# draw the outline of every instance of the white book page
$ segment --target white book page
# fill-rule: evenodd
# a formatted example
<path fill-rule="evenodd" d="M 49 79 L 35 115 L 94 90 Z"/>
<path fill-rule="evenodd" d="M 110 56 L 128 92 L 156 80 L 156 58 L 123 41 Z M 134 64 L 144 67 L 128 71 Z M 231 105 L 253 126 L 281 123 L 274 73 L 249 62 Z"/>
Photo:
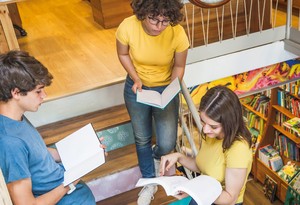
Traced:
<path fill-rule="evenodd" d="M 73 182 L 75 178 L 75 180 L 80 178 L 104 163 L 105 161 L 104 154 L 102 155 L 97 153 L 97 154 L 91 157 L 82 163 L 77 165 L 70 169 L 65 171 L 64 176 L 64 186 L 66 186 Z"/>
<path fill-rule="evenodd" d="M 156 105 L 160 107 L 162 105 L 161 94 L 159 92 L 152 90 L 146 90 L 142 89 L 142 91 L 137 91 L 137 102 L 140 102 L 148 104 L 152 104 Z"/>
<path fill-rule="evenodd" d="M 93 167 L 99 164 L 99 160 L 101 160 L 101 164 L 105 163 L 104 150 L 100 146 L 100 142 L 91 124 L 89 124 L 73 133 L 56 143 L 56 147 L 60 156 L 62 162 L 67 173 L 70 170 L 77 168 L 77 172 L 82 172 L 82 169 L 86 169 L 83 166 L 84 163 L 88 163 L 84 165 L 86 167 Z M 79 178 L 75 178 L 71 180 L 74 181 Z M 99 156 L 96 160 L 94 156 Z"/>
<path fill-rule="evenodd" d="M 162 186 L 163 186 L 167 195 L 175 195 L 177 194 L 176 187 L 180 184 L 182 184 L 188 181 L 189 180 L 185 177 L 181 176 L 160 176 L 162 177 L 150 178 L 142 178 L 137 182 L 136 187 L 144 186 L 150 184 L 158 184 Z"/>
<path fill-rule="evenodd" d="M 176 195 L 180 192 L 184 192 L 191 196 L 197 203 L 199 205 L 209 205 L 213 203 L 218 197 L 222 191 L 222 187 L 219 181 L 209 176 L 205 175 L 201 175 L 190 180 L 188 178 L 181 176 L 165 176 L 154 178 L 142 178 L 137 182 L 136 187 L 144 186 L 150 184 L 159 184 L 164 188 L 167 195 Z"/>
<path fill-rule="evenodd" d="M 177 186 L 176 189 L 178 191 L 182 191 L 188 194 L 196 201 L 198 205 L 205 205 L 212 204 L 218 197 L 221 193 L 222 191 L 222 187 L 219 181 L 209 176 L 204 175 L 200 175 L 200 176 L 194 178 L 188 181 L 183 184 Z"/>
<path fill-rule="evenodd" d="M 162 94 L 162 106 L 165 107 L 174 97 L 181 89 L 180 82 L 179 84 L 179 79 L 177 78 L 173 80 L 165 89 Z"/>

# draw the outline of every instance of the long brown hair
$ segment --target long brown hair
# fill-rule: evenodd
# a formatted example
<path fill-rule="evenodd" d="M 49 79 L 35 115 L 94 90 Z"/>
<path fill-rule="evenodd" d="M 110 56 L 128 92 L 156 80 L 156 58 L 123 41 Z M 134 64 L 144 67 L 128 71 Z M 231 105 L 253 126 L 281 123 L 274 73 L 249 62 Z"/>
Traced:
<path fill-rule="evenodd" d="M 244 121 L 243 117 L 243 113 L 242 106 L 236 94 L 231 90 L 225 86 L 217 86 L 208 90 L 206 94 L 202 98 L 200 104 L 199 111 L 205 113 L 208 117 L 217 122 L 221 123 L 224 133 L 224 140 L 222 145 L 224 150 L 229 149 L 235 140 L 240 140 L 242 137 L 249 145 L 249 149 L 251 146 L 251 135 Z"/>

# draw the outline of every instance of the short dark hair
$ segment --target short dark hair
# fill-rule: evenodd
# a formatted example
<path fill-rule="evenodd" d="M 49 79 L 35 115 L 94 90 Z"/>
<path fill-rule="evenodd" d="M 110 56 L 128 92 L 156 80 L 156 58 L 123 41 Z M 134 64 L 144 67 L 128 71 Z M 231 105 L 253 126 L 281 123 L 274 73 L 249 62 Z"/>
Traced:
<path fill-rule="evenodd" d="M 133 12 L 137 17 L 140 20 L 144 20 L 147 16 L 148 15 L 157 16 L 161 15 L 167 17 L 170 21 L 170 25 L 174 26 L 178 24 L 183 18 L 183 15 L 181 11 L 184 5 L 181 1 L 182 0 L 132 0 L 131 5 Z"/>
<path fill-rule="evenodd" d="M 251 139 L 251 135 L 244 121 L 243 116 L 243 111 L 242 106 L 238 97 L 233 91 L 225 86 L 215 86 L 207 91 L 205 95 L 202 98 L 200 104 L 199 111 L 205 113 L 208 117 L 217 122 L 221 123 L 224 133 L 224 140 L 222 146 L 224 150 L 229 149 L 233 142 L 240 139 L 240 137 L 244 138 L 248 143 L 250 148 L 252 143 Z"/>
<path fill-rule="evenodd" d="M 30 91 L 36 88 L 37 85 L 41 85 L 48 86 L 51 84 L 53 77 L 46 67 L 36 59 L 28 54 L 28 52 L 22 51 L 10 51 L 0 55 L 0 101 L 6 102 L 12 98 L 11 90 L 12 91 L 17 88 L 25 95 Z"/>

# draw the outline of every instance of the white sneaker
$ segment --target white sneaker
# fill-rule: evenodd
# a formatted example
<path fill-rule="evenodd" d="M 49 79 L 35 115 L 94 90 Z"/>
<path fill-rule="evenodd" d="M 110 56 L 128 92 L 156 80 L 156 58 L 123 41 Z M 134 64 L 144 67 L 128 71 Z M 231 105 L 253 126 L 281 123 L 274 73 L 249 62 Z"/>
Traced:
<path fill-rule="evenodd" d="M 146 187 L 145 185 L 141 191 L 140 191 L 138 195 L 139 197 L 137 203 L 137 205 L 150 205 L 151 201 L 154 199 L 154 195 L 157 191 L 157 185 L 146 185 Z"/>

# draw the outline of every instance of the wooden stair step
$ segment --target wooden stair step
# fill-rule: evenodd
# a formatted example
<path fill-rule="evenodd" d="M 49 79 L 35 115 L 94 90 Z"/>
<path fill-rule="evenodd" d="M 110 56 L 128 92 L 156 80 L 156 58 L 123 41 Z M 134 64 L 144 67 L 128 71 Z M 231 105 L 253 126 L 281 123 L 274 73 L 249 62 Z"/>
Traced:
<path fill-rule="evenodd" d="M 105 164 L 102 165 L 88 174 L 83 177 L 82 176 L 82 180 L 86 182 L 99 178 L 116 173 L 138 166 L 138 162 L 136 153 L 135 144 L 131 144 L 131 145 L 124 146 L 124 147 L 113 150 L 109 152 L 108 153 Z"/>
<path fill-rule="evenodd" d="M 138 194 L 142 188 L 140 187 L 139 187 L 123 193 L 106 199 L 98 202 L 95 204 L 100 205 L 135 205 L 137 204 Z M 151 203 L 151 204 L 156 205 L 166 205 L 177 200 L 177 199 L 171 196 L 167 196 L 164 190 L 161 186 L 158 186 L 158 190 L 154 197 L 154 199 Z"/>
<path fill-rule="evenodd" d="M 46 145 L 50 145 L 55 143 L 89 123 L 92 123 L 94 128 L 96 132 L 113 127 L 119 125 L 130 122 L 130 118 L 127 111 L 125 105 L 120 105 L 112 107 L 106 109 L 89 113 L 68 119 L 45 125 L 38 127 L 37 129 L 45 141 Z"/>

